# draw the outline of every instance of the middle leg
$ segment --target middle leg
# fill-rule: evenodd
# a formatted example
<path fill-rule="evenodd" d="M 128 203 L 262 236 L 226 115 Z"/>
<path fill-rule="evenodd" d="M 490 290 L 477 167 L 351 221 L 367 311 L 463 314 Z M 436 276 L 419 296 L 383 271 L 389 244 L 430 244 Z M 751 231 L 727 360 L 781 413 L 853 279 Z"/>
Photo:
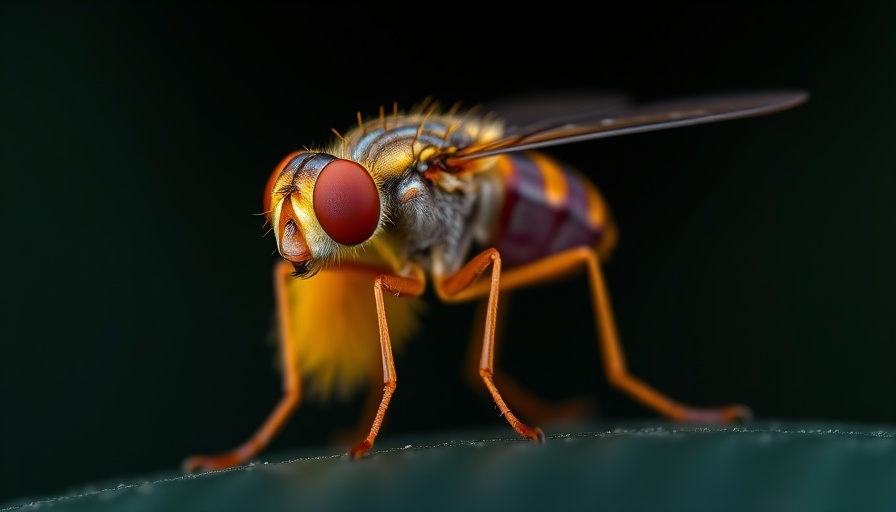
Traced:
<path fill-rule="evenodd" d="M 479 365 L 479 373 L 501 414 L 520 435 L 531 440 L 544 441 L 544 435 L 540 428 L 532 429 L 519 420 L 509 409 L 497 387 L 494 380 L 494 347 L 498 306 L 498 298 L 500 285 L 501 263 L 500 255 L 496 249 L 490 248 L 477 255 L 453 275 L 435 280 L 435 288 L 438 295 L 445 301 L 466 300 L 464 293 L 487 268 L 491 265 L 491 277 L 488 288 L 483 342 Z"/>

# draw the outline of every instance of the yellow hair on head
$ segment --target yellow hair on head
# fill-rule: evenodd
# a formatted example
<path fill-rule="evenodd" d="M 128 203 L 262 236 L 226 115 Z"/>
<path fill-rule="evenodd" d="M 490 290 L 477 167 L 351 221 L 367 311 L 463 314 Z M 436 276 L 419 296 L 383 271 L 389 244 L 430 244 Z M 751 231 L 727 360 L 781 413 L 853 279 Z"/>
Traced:
<path fill-rule="evenodd" d="M 324 269 L 309 279 L 292 279 L 286 286 L 291 315 L 292 335 L 297 360 L 291 364 L 297 364 L 303 378 L 305 395 L 322 400 L 346 398 L 376 377 L 382 377 L 382 359 L 380 349 L 378 323 L 373 284 L 377 273 L 370 269 L 351 265 Z M 388 324 L 394 355 L 398 355 L 419 326 L 418 316 L 424 306 L 422 299 L 411 297 L 397 297 L 385 292 L 384 299 Z"/>

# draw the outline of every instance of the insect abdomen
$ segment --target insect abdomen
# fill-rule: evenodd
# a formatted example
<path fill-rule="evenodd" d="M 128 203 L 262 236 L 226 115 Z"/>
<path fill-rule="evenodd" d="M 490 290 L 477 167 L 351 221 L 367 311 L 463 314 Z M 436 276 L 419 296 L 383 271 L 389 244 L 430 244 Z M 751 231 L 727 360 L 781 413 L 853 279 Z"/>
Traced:
<path fill-rule="evenodd" d="M 605 202 L 593 184 L 575 170 L 554 160 L 539 152 L 530 151 L 500 155 L 497 164 L 504 187 L 504 198 L 500 213 L 499 227 L 494 244 L 501 254 L 504 262 L 511 265 L 527 263 L 557 252 L 579 246 L 590 246 L 606 257 L 615 244 L 616 236 L 615 227 Z"/>

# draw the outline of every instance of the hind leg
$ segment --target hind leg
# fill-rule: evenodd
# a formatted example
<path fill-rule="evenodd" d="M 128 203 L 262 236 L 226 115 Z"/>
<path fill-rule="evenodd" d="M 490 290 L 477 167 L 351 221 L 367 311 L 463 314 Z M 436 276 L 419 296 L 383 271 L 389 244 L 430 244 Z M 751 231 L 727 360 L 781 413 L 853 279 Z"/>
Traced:
<path fill-rule="evenodd" d="M 623 350 L 617 332 L 609 297 L 600 267 L 599 255 L 590 247 L 580 247 L 565 251 L 507 271 L 501 277 L 499 289 L 505 291 L 547 283 L 579 273 L 584 267 L 588 273 L 601 352 L 607 378 L 612 385 L 644 405 L 669 418 L 680 421 L 711 422 L 752 418 L 751 410 L 744 405 L 735 404 L 711 408 L 694 407 L 673 400 L 636 377 L 629 372 Z M 473 300 L 493 293 L 495 282 L 482 279 L 465 285 L 463 289 L 442 299 L 450 301 Z"/>

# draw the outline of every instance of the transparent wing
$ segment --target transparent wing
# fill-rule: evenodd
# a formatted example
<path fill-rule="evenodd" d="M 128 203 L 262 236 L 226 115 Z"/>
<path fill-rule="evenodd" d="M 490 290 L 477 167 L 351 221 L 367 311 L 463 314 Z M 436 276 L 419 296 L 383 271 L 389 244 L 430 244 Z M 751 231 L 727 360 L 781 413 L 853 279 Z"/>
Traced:
<path fill-rule="evenodd" d="M 456 162 L 514 151 L 566 144 L 579 141 L 693 125 L 770 114 L 794 107 L 808 100 L 808 92 L 798 91 L 759 91 L 713 95 L 640 105 L 628 106 L 620 103 L 601 105 L 596 108 L 584 108 L 570 114 L 570 105 L 564 107 L 567 112 L 558 116 L 551 116 L 538 105 L 531 105 L 531 110 L 519 117 L 531 124 L 525 125 L 511 123 L 504 138 L 486 144 L 476 145 L 460 149 L 448 158 L 448 162 Z M 531 112 L 544 112 L 544 119 L 538 120 Z M 512 114 L 508 113 L 508 119 L 512 119 Z"/>
<path fill-rule="evenodd" d="M 548 92 L 522 94 L 485 102 L 483 108 L 504 122 L 507 136 L 530 132 L 540 126 L 547 127 L 566 122 L 579 116 L 585 111 L 595 116 L 599 112 L 609 115 L 632 105 L 632 99 L 629 95 L 612 91 L 600 91 L 572 89 L 559 89 Z"/>

